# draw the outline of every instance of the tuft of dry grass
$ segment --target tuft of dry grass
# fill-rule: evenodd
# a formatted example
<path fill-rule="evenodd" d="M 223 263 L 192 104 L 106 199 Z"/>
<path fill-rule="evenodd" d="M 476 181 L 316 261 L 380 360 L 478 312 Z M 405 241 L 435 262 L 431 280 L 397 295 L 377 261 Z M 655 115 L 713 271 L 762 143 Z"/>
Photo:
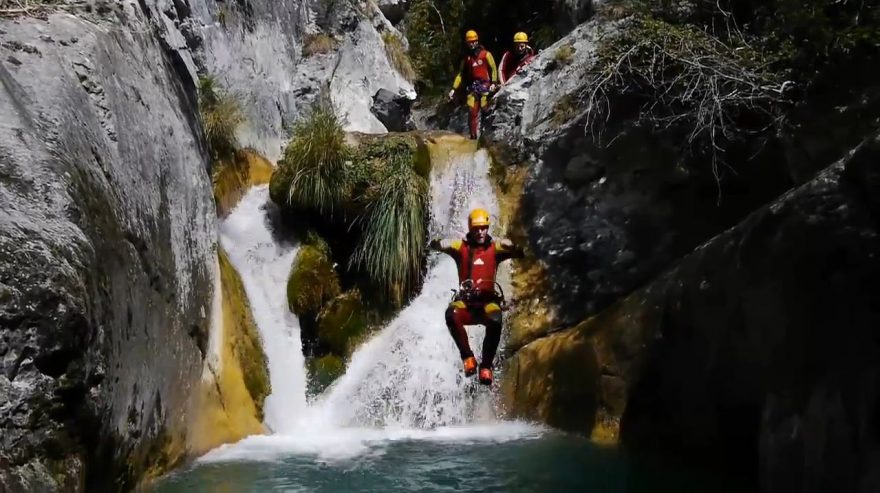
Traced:
<path fill-rule="evenodd" d="M 385 47 L 386 54 L 393 67 L 408 81 L 412 81 L 417 76 L 411 60 L 404 45 L 402 40 L 395 34 L 387 30 L 382 36 Z"/>

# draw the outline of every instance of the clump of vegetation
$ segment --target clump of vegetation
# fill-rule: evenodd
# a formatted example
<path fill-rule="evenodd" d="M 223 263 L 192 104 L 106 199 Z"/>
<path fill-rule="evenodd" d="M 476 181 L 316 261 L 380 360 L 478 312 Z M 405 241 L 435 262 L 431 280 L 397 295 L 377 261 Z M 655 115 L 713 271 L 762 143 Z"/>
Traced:
<path fill-rule="evenodd" d="M 719 160 L 727 144 L 736 140 L 744 134 L 765 131 L 779 122 L 784 84 L 777 74 L 768 69 L 768 61 L 762 53 L 745 43 L 726 43 L 694 26 L 673 24 L 650 16 L 637 15 L 631 18 L 626 26 L 609 32 L 600 41 L 597 64 L 588 72 L 589 82 L 584 85 L 585 91 L 577 96 L 579 104 L 586 108 L 586 128 L 600 141 L 616 101 L 626 100 L 638 108 L 636 115 L 637 124 L 660 131 L 671 131 L 685 135 L 689 150 L 712 157 L 713 169 L 717 177 Z"/>
<path fill-rule="evenodd" d="M 362 217 L 364 233 L 351 260 L 351 264 L 363 267 L 374 284 L 383 285 L 396 304 L 401 304 L 405 295 L 415 288 L 420 276 L 426 235 L 425 215 L 427 210 L 428 184 L 424 179 L 417 175 L 408 162 L 395 158 L 386 163 L 379 173 L 379 179 L 367 191 L 368 208 Z"/>
<path fill-rule="evenodd" d="M 393 136 L 364 136 L 358 146 L 348 145 L 340 123 L 326 102 L 319 102 L 310 114 L 295 125 L 293 135 L 270 185 L 271 198 L 284 207 L 307 216 L 302 222 L 313 221 L 315 229 L 325 234 L 342 231 L 348 237 L 340 241 L 348 244 L 339 251 L 348 252 L 337 259 L 338 264 L 346 266 L 351 276 L 365 280 L 372 287 L 371 292 L 380 292 L 389 295 L 390 304 L 398 305 L 415 289 L 421 274 L 426 236 L 428 182 L 426 166 L 415 137 L 409 135 Z"/>
<path fill-rule="evenodd" d="M 382 36 L 386 53 L 393 67 L 407 80 L 412 81 L 416 75 L 410 58 L 407 52 L 403 42 L 400 37 L 390 31 L 386 31 Z"/>
<path fill-rule="evenodd" d="M 338 41 L 332 36 L 322 32 L 307 35 L 304 40 L 302 49 L 304 58 L 320 54 L 328 53 L 335 50 L 338 46 Z"/>
<path fill-rule="evenodd" d="M 570 44 L 565 44 L 556 49 L 553 59 L 558 65 L 562 66 L 566 66 L 571 64 L 575 53 L 575 48 Z"/>
<path fill-rule="evenodd" d="M 241 106 L 237 98 L 232 94 L 220 87 L 216 77 L 209 75 L 199 78 L 199 107 L 209 149 L 214 161 L 231 160 L 238 145 L 235 133 L 238 126 L 245 121 Z"/>
<path fill-rule="evenodd" d="M 330 249 L 326 242 L 316 234 L 310 234 L 298 252 L 287 283 L 288 301 L 290 310 L 299 317 L 305 317 L 318 313 L 326 302 L 338 296 L 341 290 L 339 276 L 335 270 L 331 256 Z"/>
<path fill-rule="evenodd" d="M 288 194 L 284 203 L 303 209 L 312 209 L 320 213 L 332 216 L 335 210 L 339 210 L 343 202 L 350 194 L 350 183 L 346 176 L 348 168 L 346 163 L 351 161 L 352 153 L 350 148 L 346 145 L 341 123 L 330 105 L 325 102 L 314 106 L 310 114 L 295 124 L 292 137 L 279 164 L 289 181 L 284 184 Z"/>

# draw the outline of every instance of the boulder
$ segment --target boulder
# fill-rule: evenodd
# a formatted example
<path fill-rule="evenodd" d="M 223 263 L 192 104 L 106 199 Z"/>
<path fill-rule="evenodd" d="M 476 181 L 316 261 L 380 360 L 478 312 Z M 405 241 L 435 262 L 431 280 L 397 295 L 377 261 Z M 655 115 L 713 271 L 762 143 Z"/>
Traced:
<path fill-rule="evenodd" d="M 507 369 L 517 376 L 503 380 L 502 389 L 514 414 L 539 419 L 567 429 L 590 434 L 611 426 L 628 449 L 682 455 L 693 462 L 737 470 L 737 475 L 759 483 L 761 491 L 872 491 L 877 488 L 880 417 L 880 343 L 875 335 L 880 313 L 876 299 L 880 283 L 880 194 L 880 176 L 875 165 L 880 156 L 880 134 L 858 147 L 848 158 L 829 167 L 811 181 L 748 216 L 743 222 L 706 242 L 671 269 L 600 314 L 580 324 L 525 345 L 509 362 Z"/>
<path fill-rule="evenodd" d="M 388 130 L 392 132 L 402 132 L 414 130 L 415 126 L 412 120 L 411 113 L 412 100 L 404 96 L 396 95 L 385 89 L 380 89 L 373 97 L 373 103 L 371 107 L 371 111 Z"/>

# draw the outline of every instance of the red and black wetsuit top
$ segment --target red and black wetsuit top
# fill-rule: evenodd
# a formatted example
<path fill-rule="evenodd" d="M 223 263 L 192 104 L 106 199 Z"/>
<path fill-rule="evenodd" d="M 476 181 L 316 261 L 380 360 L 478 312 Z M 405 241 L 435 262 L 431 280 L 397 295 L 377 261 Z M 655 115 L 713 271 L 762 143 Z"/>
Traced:
<path fill-rule="evenodd" d="M 496 241 L 489 237 L 484 245 L 477 244 L 469 239 L 459 240 L 446 239 L 433 243 L 434 248 L 450 255 L 455 259 L 458 270 L 459 284 L 469 280 L 473 281 L 473 288 L 477 299 L 483 301 L 492 301 L 498 299 L 495 290 L 495 281 L 498 265 L 505 260 L 522 256 L 522 251 L 506 238 Z"/>

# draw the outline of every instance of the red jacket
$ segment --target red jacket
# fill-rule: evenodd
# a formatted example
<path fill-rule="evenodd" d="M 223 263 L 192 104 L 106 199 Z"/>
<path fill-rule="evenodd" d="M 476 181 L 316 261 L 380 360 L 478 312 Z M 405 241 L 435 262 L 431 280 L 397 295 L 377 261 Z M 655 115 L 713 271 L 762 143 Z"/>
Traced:
<path fill-rule="evenodd" d="M 478 245 L 471 241 L 454 239 L 437 240 L 432 243 L 432 247 L 450 255 L 456 261 L 460 283 L 470 279 L 479 297 L 489 299 L 494 296 L 496 275 L 498 264 L 508 259 L 522 257 L 523 253 L 521 249 L 508 240 L 503 239 L 495 242 L 490 236 L 484 245 Z"/>
<path fill-rule="evenodd" d="M 453 89 L 457 89 L 466 75 L 468 82 L 477 81 L 484 81 L 490 83 L 498 83 L 498 71 L 493 57 L 490 52 L 481 47 L 479 51 L 475 54 L 470 54 L 466 56 L 461 65 L 458 73 L 453 84 Z"/>
<path fill-rule="evenodd" d="M 500 71 L 501 83 L 504 84 L 509 80 L 520 70 L 531 61 L 535 56 L 534 50 L 531 46 L 527 46 L 526 50 L 521 58 L 516 52 L 510 50 L 504 53 L 500 66 Z"/>

